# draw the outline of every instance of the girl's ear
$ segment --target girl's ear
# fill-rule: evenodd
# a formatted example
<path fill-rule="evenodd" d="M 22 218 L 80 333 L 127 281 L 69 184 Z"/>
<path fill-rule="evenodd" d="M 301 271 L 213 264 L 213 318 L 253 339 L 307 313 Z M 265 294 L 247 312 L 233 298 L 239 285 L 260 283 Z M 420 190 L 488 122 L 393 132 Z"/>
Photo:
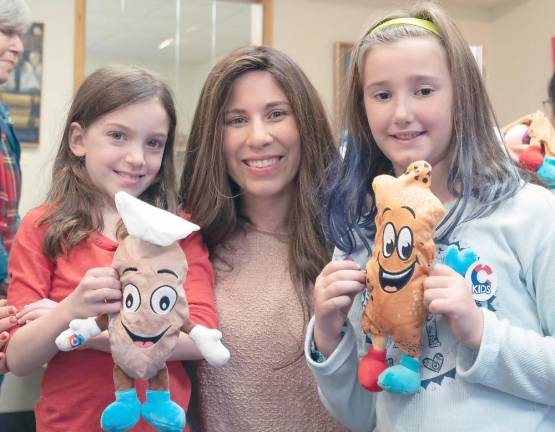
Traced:
<path fill-rule="evenodd" d="M 86 150 L 84 140 L 84 130 L 80 124 L 76 122 L 72 122 L 69 129 L 68 140 L 70 149 L 76 157 L 82 157 L 86 155 Z"/>

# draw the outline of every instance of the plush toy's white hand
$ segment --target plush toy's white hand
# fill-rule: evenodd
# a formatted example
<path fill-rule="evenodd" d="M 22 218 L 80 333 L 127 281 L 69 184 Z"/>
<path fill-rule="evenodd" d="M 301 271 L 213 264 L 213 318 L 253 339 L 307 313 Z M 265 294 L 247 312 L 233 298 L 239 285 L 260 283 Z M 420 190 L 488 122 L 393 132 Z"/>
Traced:
<path fill-rule="evenodd" d="M 69 351 L 77 349 L 85 343 L 89 338 L 94 337 L 101 333 L 101 330 L 98 326 L 94 318 L 88 318 L 86 319 L 75 319 L 70 322 L 69 328 L 64 331 L 56 338 L 55 343 L 60 351 Z"/>
<path fill-rule="evenodd" d="M 210 329 L 198 324 L 190 331 L 189 335 L 203 356 L 210 365 L 217 367 L 225 365 L 229 361 L 230 354 L 226 347 L 221 342 L 222 333 L 218 330 L 214 329 Z"/>

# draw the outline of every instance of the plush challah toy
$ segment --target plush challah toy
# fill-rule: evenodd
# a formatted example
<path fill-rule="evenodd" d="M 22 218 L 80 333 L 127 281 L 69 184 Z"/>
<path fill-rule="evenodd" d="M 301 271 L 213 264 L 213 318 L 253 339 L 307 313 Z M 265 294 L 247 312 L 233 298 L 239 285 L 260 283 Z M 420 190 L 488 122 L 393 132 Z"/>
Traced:
<path fill-rule="evenodd" d="M 377 211 L 375 220 L 376 232 L 373 253 L 366 266 L 367 274 L 368 303 L 363 314 L 362 330 L 372 338 L 372 346 L 366 356 L 361 359 L 358 372 L 360 385 L 371 391 L 387 390 L 391 392 L 407 394 L 416 392 L 421 382 L 418 356 L 421 350 L 422 329 L 427 311 L 423 301 L 423 281 L 428 276 L 435 252 L 433 237 L 436 226 L 445 213 L 440 200 L 430 191 L 432 166 L 424 161 L 418 161 L 411 164 L 403 175 L 397 178 L 387 175 L 379 175 L 372 183 Z M 388 367 L 385 356 L 387 337 L 391 337 L 403 353 L 399 364 Z"/>
<path fill-rule="evenodd" d="M 177 241 L 188 236 L 199 227 L 175 215 L 147 204 L 124 192 L 118 192 L 115 197 L 116 206 L 129 235 L 120 242 L 114 256 L 113 265 L 120 277 L 123 294 L 121 311 L 115 314 L 71 321 L 69 329 L 60 334 L 56 340 L 57 347 L 63 351 L 73 350 L 84 344 L 86 340 L 108 329 L 112 356 L 115 364 L 113 373 L 116 400 L 105 409 L 101 417 L 101 428 L 111 432 L 128 430 L 138 422 L 141 416 L 154 427 L 162 431 L 182 431 L 185 425 L 185 414 L 182 408 L 170 399 L 168 374 L 166 362 L 176 346 L 180 332 L 187 332 L 210 365 L 222 366 L 229 360 L 229 352 L 220 341 L 222 334 L 217 330 L 207 328 L 190 321 L 187 300 L 183 286 L 188 268 L 186 257 Z M 134 387 L 134 379 L 149 380 L 145 403 L 141 405 Z"/>

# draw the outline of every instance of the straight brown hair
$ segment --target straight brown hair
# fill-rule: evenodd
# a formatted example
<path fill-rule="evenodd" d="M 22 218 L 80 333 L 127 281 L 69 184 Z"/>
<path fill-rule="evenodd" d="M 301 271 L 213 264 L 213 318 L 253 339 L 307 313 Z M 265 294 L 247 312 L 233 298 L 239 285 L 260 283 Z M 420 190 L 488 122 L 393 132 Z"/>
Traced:
<path fill-rule="evenodd" d="M 290 229 L 289 254 L 289 269 L 307 320 L 312 310 L 312 286 L 317 276 L 331 256 L 331 248 L 324 235 L 321 223 L 321 206 L 319 202 L 319 189 L 324 185 L 326 168 L 337 152 L 324 108 L 316 91 L 303 72 L 288 56 L 277 50 L 266 47 L 246 47 L 233 52 L 216 64 L 209 74 L 201 92 L 188 141 L 184 168 L 182 174 L 179 194 L 181 207 L 201 226 L 209 251 L 213 253 L 216 246 L 225 242 L 248 222 L 242 215 L 238 186 L 229 179 L 223 152 L 224 112 L 234 81 L 244 73 L 252 71 L 264 71 L 270 73 L 286 95 L 296 120 L 301 142 L 301 160 L 298 174 L 295 180 L 295 194 L 288 221 Z"/>

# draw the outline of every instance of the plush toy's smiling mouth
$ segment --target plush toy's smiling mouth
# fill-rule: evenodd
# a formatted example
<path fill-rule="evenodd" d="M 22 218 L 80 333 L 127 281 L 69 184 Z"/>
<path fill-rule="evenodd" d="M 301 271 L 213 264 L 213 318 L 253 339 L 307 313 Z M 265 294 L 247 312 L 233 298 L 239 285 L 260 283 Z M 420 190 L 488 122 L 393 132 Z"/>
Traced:
<path fill-rule="evenodd" d="M 388 272 L 384 270 L 378 261 L 379 269 L 379 277 L 380 285 L 384 291 L 390 293 L 394 293 L 400 291 L 408 282 L 411 278 L 413 274 L 416 263 L 416 259 L 411 266 L 399 272 L 393 273 Z"/>
<path fill-rule="evenodd" d="M 164 331 L 157 335 L 151 337 L 138 335 L 132 332 L 127 328 L 123 322 L 120 322 L 126 331 L 130 338 L 137 347 L 142 348 L 149 348 L 158 342 L 167 331 L 170 327 L 166 328 Z"/>

